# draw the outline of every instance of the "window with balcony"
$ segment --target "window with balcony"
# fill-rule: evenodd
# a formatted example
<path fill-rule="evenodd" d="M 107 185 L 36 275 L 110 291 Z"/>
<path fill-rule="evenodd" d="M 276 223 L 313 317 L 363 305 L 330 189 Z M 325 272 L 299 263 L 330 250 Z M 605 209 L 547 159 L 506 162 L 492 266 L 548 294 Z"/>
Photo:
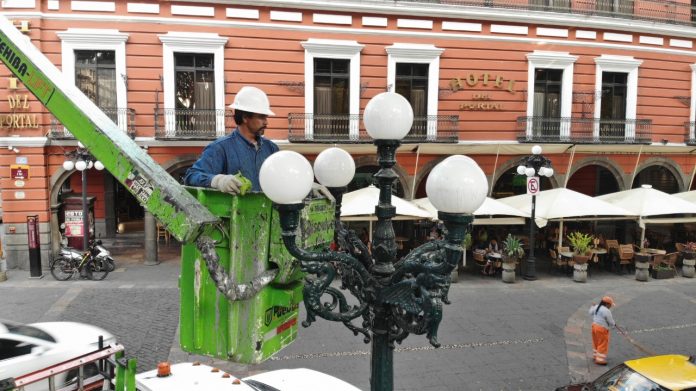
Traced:
<path fill-rule="evenodd" d="M 315 139 L 326 140 L 332 135 L 335 140 L 348 141 L 359 141 L 360 67 L 360 52 L 364 46 L 353 41 L 318 39 L 311 38 L 301 43 L 305 50 L 305 78 L 304 83 L 305 113 L 290 113 L 289 117 L 291 125 L 289 138 L 304 141 L 311 141 Z M 298 133 L 294 133 L 296 128 Z"/>
<path fill-rule="evenodd" d="M 596 64 L 595 101 L 593 139 L 597 142 L 619 142 L 623 143 L 650 142 L 650 120 L 636 120 L 638 77 L 638 69 L 642 61 L 626 56 L 603 55 L 595 60 Z"/>
<path fill-rule="evenodd" d="M 215 105 L 214 55 L 210 54 L 192 53 L 174 53 L 174 73 L 175 81 L 174 85 L 175 103 L 175 120 L 177 132 L 192 133 L 215 129 L 215 122 L 216 118 Z"/>
<path fill-rule="evenodd" d="M 529 64 L 528 71 L 528 77 L 527 116 L 518 118 L 518 123 L 524 128 L 524 134 L 521 135 L 520 140 L 532 142 L 562 142 L 569 141 L 571 137 L 571 119 L 574 63 L 578 58 L 565 52 L 535 51 L 527 55 Z"/>
<path fill-rule="evenodd" d="M 67 82 L 76 86 L 124 131 L 132 132 L 133 112 L 128 109 L 127 98 L 127 78 L 125 44 L 128 38 L 128 34 L 109 29 L 87 29 L 71 28 L 57 33 L 61 40 L 62 52 L 62 70 Z M 61 126 L 51 130 L 52 136 L 73 136 Z"/>
<path fill-rule="evenodd" d="M 595 10 L 601 13 L 617 13 L 629 15 L 633 14 L 634 4 L 634 0 L 596 0 L 595 6 Z"/>
<path fill-rule="evenodd" d="M 313 133 L 315 139 L 328 138 L 328 139 L 345 138 L 349 136 L 350 122 L 350 60 L 344 59 L 314 58 L 314 122 Z"/>
<path fill-rule="evenodd" d="M 117 121 L 117 113 L 113 109 L 117 108 L 115 52 L 111 50 L 97 51 L 99 50 L 75 50 L 75 84 L 91 101 L 104 110 L 107 115 L 115 122 Z"/>
<path fill-rule="evenodd" d="M 211 139 L 223 136 L 229 129 L 225 124 L 230 124 L 226 115 L 223 77 L 224 71 L 224 47 L 228 39 L 212 33 L 171 32 L 158 36 L 163 44 L 163 63 L 164 107 L 155 107 L 155 136 L 159 138 L 198 139 Z"/>
<path fill-rule="evenodd" d="M 534 119 L 533 130 L 535 138 L 550 138 L 557 139 L 560 135 L 561 105 L 562 77 L 563 71 L 559 69 L 546 69 L 540 68 L 535 71 L 534 104 Z"/>

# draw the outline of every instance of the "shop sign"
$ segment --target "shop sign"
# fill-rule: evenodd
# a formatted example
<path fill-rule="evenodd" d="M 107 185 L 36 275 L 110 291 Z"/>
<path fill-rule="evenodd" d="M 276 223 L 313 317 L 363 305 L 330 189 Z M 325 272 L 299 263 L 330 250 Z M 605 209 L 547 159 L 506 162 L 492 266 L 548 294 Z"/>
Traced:
<path fill-rule="evenodd" d="M 7 100 L 12 113 L 6 114 L 0 116 L 0 127 L 12 129 L 37 128 L 39 127 L 38 122 L 38 114 L 16 112 L 19 110 L 25 111 L 30 109 L 28 97 L 28 94 L 15 94 L 13 95 L 8 95 Z"/>
<path fill-rule="evenodd" d="M 29 165 L 25 165 L 13 164 L 14 165 L 10 165 L 11 173 L 11 178 L 14 180 L 25 180 L 29 179 L 29 175 L 30 167 Z"/>
<path fill-rule="evenodd" d="M 83 237 L 83 227 L 82 210 L 65 210 L 65 237 Z"/>
<path fill-rule="evenodd" d="M 485 72 L 480 74 L 472 72 L 461 78 L 454 78 L 450 81 L 449 86 L 452 92 L 463 90 L 485 87 L 490 87 L 506 91 L 512 94 L 516 94 L 515 85 L 515 80 L 511 79 L 505 79 L 502 75 L 498 75 Z M 490 94 L 481 92 L 477 92 L 471 95 L 471 101 L 467 101 L 460 103 L 459 110 L 478 111 L 498 111 L 503 110 L 503 104 L 492 100 Z"/>

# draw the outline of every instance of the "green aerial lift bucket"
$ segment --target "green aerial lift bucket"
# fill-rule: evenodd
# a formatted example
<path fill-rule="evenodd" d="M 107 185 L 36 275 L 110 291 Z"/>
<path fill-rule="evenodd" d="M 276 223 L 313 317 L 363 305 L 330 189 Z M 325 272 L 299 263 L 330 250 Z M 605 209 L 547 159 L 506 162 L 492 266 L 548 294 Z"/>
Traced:
<path fill-rule="evenodd" d="M 215 248 L 221 264 L 236 283 L 247 283 L 262 272 L 274 268 L 278 268 L 278 274 L 274 281 L 249 300 L 230 301 L 219 291 L 209 275 L 205 261 L 193 242 L 182 246 L 180 285 L 181 303 L 180 326 L 180 341 L 182 349 L 190 353 L 206 355 L 241 363 L 260 363 L 294 341 L 297 335 L 299 305 L 302 300 L 303 274 L 299 269 L 299 263 L 285 249 L 282 240 L 278 214 L 267 197 L 260 193 L 252 193 L 242 196 L 235 196 L 205 188 L 188 188 L 189 192 L 214 215 L 221 219 L 221 229 L 213 234 L 217 243 Z M 302 215 L 301 245 L 306 248 L 328 247 L 333 237 L 333 204 L 324 199 L 310 200 Z"/>

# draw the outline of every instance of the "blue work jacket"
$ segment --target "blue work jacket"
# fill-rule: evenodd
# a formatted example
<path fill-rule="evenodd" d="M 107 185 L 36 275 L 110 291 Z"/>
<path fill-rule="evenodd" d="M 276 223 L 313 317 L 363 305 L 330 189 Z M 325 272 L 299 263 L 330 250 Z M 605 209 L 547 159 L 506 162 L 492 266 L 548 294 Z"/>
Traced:
<path fill-rule="evenodd" d="M 257 140 L 257 145 L 252 144 L 240 134 L 237 128 L 232 133 L 209 144 L 203 151 L 201 156 L 187 172 L 184 180 L 187 186 L 211 187 L 211 181 L 216 174 L 229 174 L 233 175 L 239 172 L 251 181 L 253 191 L 261 191 L 259 177 L 260 168 L 265 159 L 279 150 L 278 146 L 271 141 L 261 136 Z"/>

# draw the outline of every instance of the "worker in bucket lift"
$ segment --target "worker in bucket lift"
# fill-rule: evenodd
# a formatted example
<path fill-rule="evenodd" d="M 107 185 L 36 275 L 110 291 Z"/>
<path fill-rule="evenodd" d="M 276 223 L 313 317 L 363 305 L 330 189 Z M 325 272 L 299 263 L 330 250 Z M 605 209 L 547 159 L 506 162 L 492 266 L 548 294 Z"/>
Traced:
<path fill-rule="evenodd" d="M 256 87 L 244 85 L 236 95 L 234 101 L 229 107 L 234 109 L 234 118 L 237 128 L 229 135 L 221 138 L 206 146 L 201 156 L 187 172 L 184 179 L 186 186 L 209 187 L 233 194 L 244 194 L 246 190 L 243 183 L 245 178 L 251 182 L 251 191 L 261 191 L 259 176 L 260 169 L 264 161 L 272 154 L 280 150 L 276 144 L 263 136 L 268 124 L 268 116 L 276 115 L 270 108 L 269 100 L 265 92 Z M 316 197 L 322 196 L 334 200 L 327 188 L 315 183 L 312 188 L 312 194 Z"/>
<path fill-rule="evenodd" d="M 590 316 L 592 316 L 592 332 L 593 350 L 594 362 L 599 365 L 606 365 L 610 339 L 609 329 L 616 326 L 610 308 L 614 307 L 614 300 L 609 296 L 604 296 L 598 304 L 592 306 L 589 311 Z"/>
<path fill-rule="evenodd" d="M 272 154 L 280 150 L 276 144 L 263 136 L 265 130 L 268 124 L 268 116 L 276 115 L 271 111 L 268 97 L 261 89 L 251 86 L 243 86 L 236 95 L 234 101 L 229 107 L 234 109 L 234 120 L 237 126 L 231 134 L 216 140 L 207 146 L 200 157 L 187 172 L 184 180 L 186 185 L 201 187 L 210 187 L 232 194 L 240 194 L 243 184 L 242 179 L 235 175 L 239 173 L 244 177 L 251 180 L 251 191 L 260 191 L 259 173 L 262 163 Z"/>

